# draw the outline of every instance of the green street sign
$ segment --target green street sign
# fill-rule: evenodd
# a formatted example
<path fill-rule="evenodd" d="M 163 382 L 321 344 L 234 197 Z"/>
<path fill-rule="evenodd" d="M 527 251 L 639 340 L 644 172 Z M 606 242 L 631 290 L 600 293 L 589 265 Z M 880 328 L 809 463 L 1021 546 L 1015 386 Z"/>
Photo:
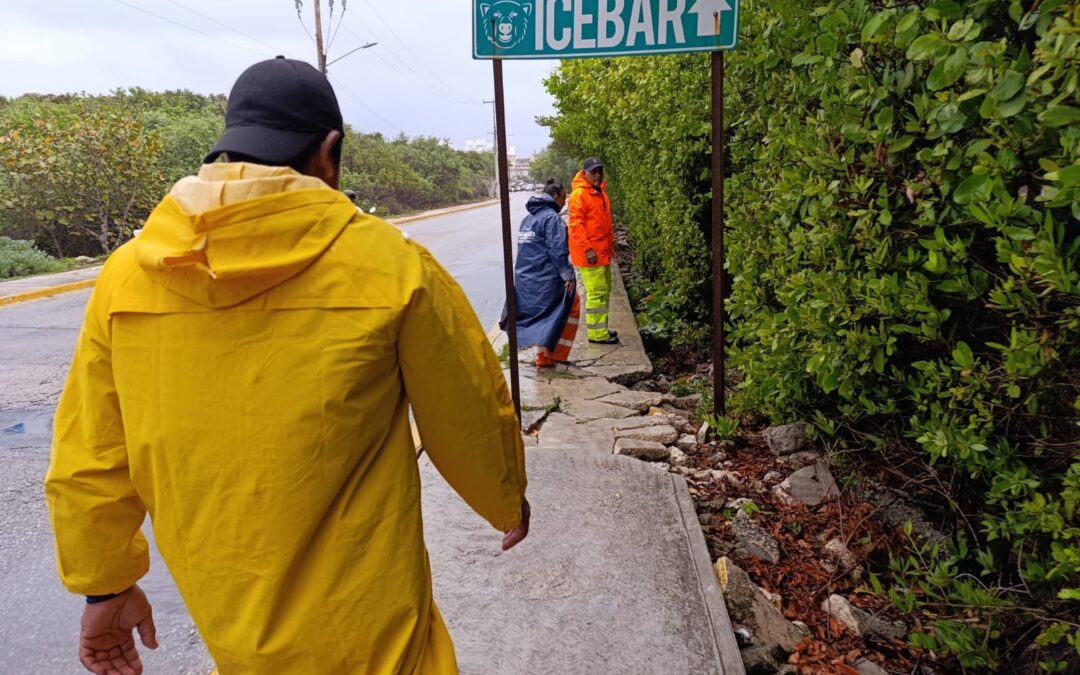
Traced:
<path fill-rule="evenodd" d="M 473 0 L 473 54 L 476 59 L 556 59 L 730 50 L 737 46 L 738 34 L 739 0 Z"/>

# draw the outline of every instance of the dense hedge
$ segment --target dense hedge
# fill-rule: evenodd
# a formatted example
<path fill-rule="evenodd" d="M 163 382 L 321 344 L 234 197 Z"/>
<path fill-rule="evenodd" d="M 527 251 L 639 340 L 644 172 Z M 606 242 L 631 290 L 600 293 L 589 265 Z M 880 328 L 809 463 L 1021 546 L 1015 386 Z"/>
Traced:
<path fill-rule="evenodd" d="M 882 452 L 885 458 L 927 465 L 918 488 L 943 495 L 959 523 L 956 545 L 897 560 L 893 599 L 902 607 L 931 606 L 940 620 L 911 640 L 932 649 L 954 652 L 966 666 L 994 669 L 1018 662 L 1017 651 L 1038 635 L 1043 646 L 1067 638 L 1080 653 L 1080 523 L 1076 509 L 1080 498 L 1080 112 L 1080 3 L 1065 0 L 896 2 L 777 0 L 744 4 L 740 50 L 728 56 L 729 172 L 727 184 L 733 361 L 746 377 L 737 404 L 781 421 L 808 416 L 825 436 Z M 582 65 L 566 62 L 548 84 L 557 99 L 556 139 L 608 157 L 618 202 L 640 256 L 639 262 L 683 317 L 698 318 L 704 309 L 707 106 L 707 59 L 684 57 Z M 1046 669 L 1071 667 L 1047 655 L 1040 657 Z"/>
<path fill-rule="evenodd" d="M 709 137 L 708 58 L 701 55 L 621 59 L 564 61 L 546 82 L 559 114 L 551 121 L 554 146 L 570 156 L 583 157 L 594 155 L 603 158 L 613 204 L 634 243 L 636 269 L 650 279 L 664 281 L 648 289 L 651 306 L 644 332 L 648 335 L 679 342 L 704 337 L 700 327 L 707 318 L 707 303 L 700 301 L 708 287 L 709 254 L 702 223 L 707 222 L 709 179 L 707 159 Z"/>

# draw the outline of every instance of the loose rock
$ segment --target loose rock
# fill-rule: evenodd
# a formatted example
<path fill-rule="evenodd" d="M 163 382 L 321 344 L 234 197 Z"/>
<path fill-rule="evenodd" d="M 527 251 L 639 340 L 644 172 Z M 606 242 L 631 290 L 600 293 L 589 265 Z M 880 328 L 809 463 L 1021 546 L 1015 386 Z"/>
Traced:
<path fill-rule="evenodd" d="M 773 486 L 771 492 L 775 499 L 783 504 L 790 505 L 801 503 L 783 489 L 781 485 L 778 484 Z"/>
<path fill-rule="evenodd" d="M 787 464 L 800 467 L 823 460 L 820 453 L 813 451 L 800 451 L 786 457 L 785 460 Z"/>
<path fill-rule="evenodd" d="M 823 549 L 823 553 L 829 558 L 829 564 L 827 568 L 830 573 L 840 570 L 851 576 L 852 580 L 857 583 L 862 580 L 863 572 L 856 557 L 845 545 L 843 541 L 838 538 L 834 538 L 827 543 Z"/>
<path fill-rule="evenodd" d="M 731 531 L 736 543 L 736 551 L 746 558 L 756 557 L 772 564 L 779 562 L 780 556 L 779 545 L 771 535 L 753 521 L 750 515 L 745 511 L 740 509 L 732 522 Z"/>
<path fill-rule="evenodd" d="M 864 658 L 861 658 L 854 662 L 853 666 L 860 675 L 888 675 L 887 671 L 886 671 L 876 664 Z"/>
<path fill-rule="evenodd" d="M 675 428 L 666 425 L 635 429 L 615 431 L 617 439 L 636 439 L 666 445 L 674 444 L 677 440 L 679 435 Z"/>
<path fill-rule="evenodd" d="M 772 427 L 765 430 L 762 435 L 771 451 L 777 455 L 788 455 L 804 449 L 808 443 L 806 432 L 807 425 L 802 422 Z"/>
<path fill-rule="evenodd" d="M 753 505 L 751 508 L 757 507 L 756 503 L 752 499 L 746 498 L 737 498 L 726 503 L 726 508 L 742 511 L 744 506 Z"/>
<path fill-rule="evenodd" d="M 714 564 L 714 570 L 728 609 L 734 620 L 749 627 L 753 633 L 755 642 L 761 645 L 777 644 L 787 652 L 793 651 L 795 647 L 804 637 L 771 603 L 743 570 L 727 557 L 722 557 Z"/>
<path fill-rule="evenodd" d="M 684 410 L 693 411 L 697 409 L 701 403 L 702 398 L 700 394 L 693 394 L 676 398 L 673 403 L 673 405 Z"/>
<path fill-rule="evenodd" d="M 725 470 L 717 470 L 713 472 L 714 481 L 721 482 L 733 487 L 739 487 L 744 481 L 742 475 L 736 472 Z"/>
<path fill-rule="evenodd" d="M 684 420 L 689 423 L 691 412 L 674 407 L 670 405 L 665 405 L 656 409 L 664 413 Z M 696 427 L 694 427 L 694 431 L 696 431 Z"/>
<path fill-rule="evenodd" d="M 773 644 L 769 645 L 757 645 L 745 648 L 740 651 L 746 675 L 777 675 L 786 665 L 787 652 L 778 645 Z"/>
<path fill-rule="evenodd" d="M 903 638 L 907 629 L 900 623 L 894 624 L 883 621 L 854 606 L 843 596 L 833 594 L 822 603 L 822 610 L 834 618 L 843 625 L 853 634 L 860 637 L 866 634 L 871 634 L 890 640 Z"/>
<path fill-rule="evenodd" d="M 763 477 L 763 481 L 766 483 L 776 483 L 782 481 L 784 477 L 783 474 L 777 471 L 768 471 Z"/>
<path fill-rule="evenodd" d="M 631 438 L 620 438 L 615 441 L 614 454 L 627 456 L 644 461 L 660 461 L 668 459 L 669 451 L 665 445 L 651 441 Z"/>
<path fill-rule="evenodd" d="M 797 500 L 810 507 L 814 507 L 839 496 L 839 490 L 830 472 L 825 464 L 819 462 L 795 472 L 781 483 L 781 488 Z"/>
<path fill-rule="evenodd" d="M 673 466 L 687 466 L 691 463 L 691 459 L 687 454 L 677 447 L 669 448 L 668 462 Z"/>
<path fill-rule="evenodd" d="M 679 449 L 686 452 L 696 449 L 697 445 L 697 439 L 692 435 L 685 435 L 678 439 L 676 444 Z"/>
<path fill-rule="evenodd" d="M 707 423 L 703 423 L 696 433 L 696 439 L 699 444 L 704 444 L 707 440 L 709 430 L 709 426 Z"/>

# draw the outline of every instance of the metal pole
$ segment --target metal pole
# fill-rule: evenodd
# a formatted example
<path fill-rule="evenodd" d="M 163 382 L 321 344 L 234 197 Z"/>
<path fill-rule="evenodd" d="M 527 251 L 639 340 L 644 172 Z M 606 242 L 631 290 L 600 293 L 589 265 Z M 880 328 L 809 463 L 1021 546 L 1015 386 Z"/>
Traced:
<path fill-rule="evenodd" d="M 321 12 L 321 0 L 315 0 L 314 3 L 316 40 L 318 67 L 320 72 L 325 76 L 327 71 L 326 56 L 324 49 L 324 45 L 322 29 Z"/>
<path fill-rule="evenodd" d="M 712 303 L 713 329 L 713 390 L 714 412 L 721 417 L 726 414 L 725 315 L 724 222 L 724 52 L 715 50 L 711 55 L 712 127 Z"/>
<path fill-rule="evenodd" d="M 493 62 L 497 145 L 498 151 L 498 172 L 503 234 L 503 254 L 507 315 L 507 330 L 509 349 L 509 365 L 512 396 L 516 413 L 520 421 L 521 412 L 516 323 L 516 302 L 512 250 L 512 237 L 508 172 L 507 141 L 505 122 L 505 107 L 502 62 L 496 58 Z"/>

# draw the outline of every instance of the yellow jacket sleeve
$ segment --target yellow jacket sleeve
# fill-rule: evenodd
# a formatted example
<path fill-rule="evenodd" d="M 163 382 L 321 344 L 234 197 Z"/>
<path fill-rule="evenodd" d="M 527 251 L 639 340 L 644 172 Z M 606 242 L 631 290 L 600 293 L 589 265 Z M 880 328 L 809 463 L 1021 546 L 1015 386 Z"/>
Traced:
<path fill-rule="evenodd" d="M 110 340 L 104 308 L 102 282 L 90 299 L 67 382 L 56 414 L 50 464 L 44 485 L 55 538 L 57 565 L 63 583 L 71 592 L 88 595 L 101 595 L 123 591 L 141 578 L 149 568 L 148 544 L 140 529 L 147 512 L 133 486 L 129 473 L 123 423 L 112 374 Z"/>
<path fill-rule="evenodd" d="M 498 360 L 461 288 L 427 251 L 417 245 L 421 253 L 421 279 L 405 313 L 399 336 L 399 355 L 405 387 L 425 450 L 436 468 L 465 502 L 499 531 L 508 531 L 519 524 L 526 483 L 523 443 L 518 422 Z"/>

